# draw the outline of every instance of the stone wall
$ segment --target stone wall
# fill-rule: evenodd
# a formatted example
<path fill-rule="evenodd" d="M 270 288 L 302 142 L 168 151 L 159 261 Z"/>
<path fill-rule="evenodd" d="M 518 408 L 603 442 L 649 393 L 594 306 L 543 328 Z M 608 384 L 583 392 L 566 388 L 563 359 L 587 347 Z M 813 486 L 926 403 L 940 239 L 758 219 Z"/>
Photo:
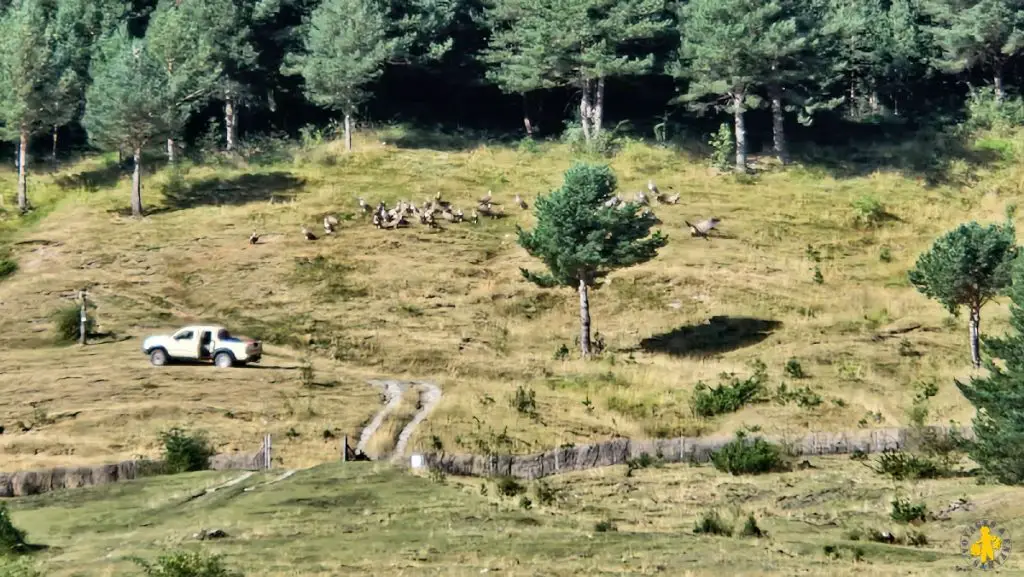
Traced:
<path fill-rule="evenodd" d="M 160 470 L 162 465 L 160 461 L 130 460 L 112 464 L 88 467 L 61 467 L 44 470 L 25 471 L 13 473 L 0 473 L 0 498 L 33 495 L 58 490 L 105 484 L 135 479 Z M 230 453 L 216 455 L 210 458 L 209 467 L 213 470 L 252 470 L 261 468 L 262 452 L 258 451 L 254 453 Z"/>
<path fill-rule="evenodd" d="M 622 464 L 645 453 L 651 456 L 659 456 L 664 462 L 673 463 L 685 462 L 702 463 L 710 462 L 711 454 L 735 438 L 731 435 L 716 437 L 683 437 L 671 439 L 637 440 L 619 438 L 600 443 L 560 448 L 532 455 L 476 455 L 433 453 L 424 455 L 424 465 L 453 475 L 472 476 L 508 476 L 530 480 L 563 473 Z M 781 444 L 794 456 L 849 454 L 857 450 L 870 453 L 906 448 L 913 438 L 909 430 L 892 428 L 833 433 L 829 432 L 814 432 L 797 437 L 751 435 Z M 936 434 L 949 434 L 950 427 L 928 427 L 929 432 Z M 965 436 L 971 436 L 970 428 L 963 428 L 956 431 Z"/>

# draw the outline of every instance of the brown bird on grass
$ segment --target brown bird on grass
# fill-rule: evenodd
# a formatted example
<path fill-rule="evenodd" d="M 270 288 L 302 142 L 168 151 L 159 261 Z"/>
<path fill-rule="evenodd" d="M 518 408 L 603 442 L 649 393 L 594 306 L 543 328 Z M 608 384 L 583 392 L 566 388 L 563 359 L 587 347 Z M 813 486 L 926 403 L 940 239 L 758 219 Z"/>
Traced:
<path fill-rule="evenodd" d="M 721 219 L 712 216 L 711 218 L 692 224 L 684 220 L 684 222 L 691 232 L 691 237 L 701 237 L 709 241 L 708 234 L 712 229 L 713 231 L 721 221 Z"/>
<path fill-rule="evenodd" d="M 313 241 L 317 240 L 317 236 L 304 226 L 302 226 L 302 232 L 304 236 L 307 241 Z"/>

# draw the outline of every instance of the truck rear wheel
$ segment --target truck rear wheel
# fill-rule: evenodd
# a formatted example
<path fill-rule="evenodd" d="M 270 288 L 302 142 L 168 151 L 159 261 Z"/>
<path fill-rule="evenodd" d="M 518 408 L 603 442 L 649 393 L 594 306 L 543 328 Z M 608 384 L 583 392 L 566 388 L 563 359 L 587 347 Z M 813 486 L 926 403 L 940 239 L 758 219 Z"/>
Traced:
<path fill-rule="evenodd" d="M 150 352 L 150 360 L 152 365 L 157 366 L 162 366 L 166 364 L 168 359 L 167 353 L 162 349 L 156 349 Z"/>
<path fill-rule="evenodd" d="M 216 367 L 221 368 L 228 368 L 233 366 L 234 360 L 231 354 L 227 352 L 219 352 L 214 357 L 214 363 Z"/>

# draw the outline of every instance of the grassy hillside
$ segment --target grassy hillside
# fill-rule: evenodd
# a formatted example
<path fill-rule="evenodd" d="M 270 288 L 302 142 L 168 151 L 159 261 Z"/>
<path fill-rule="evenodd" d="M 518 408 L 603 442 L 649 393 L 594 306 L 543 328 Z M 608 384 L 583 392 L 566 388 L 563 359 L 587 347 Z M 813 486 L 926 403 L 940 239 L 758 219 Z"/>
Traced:
<path fill-rule="evenodd" d="M 931 421 L 968 420 L 972 413 L 952 381 L 969 373 L 966 325 L 908 287 L 905 272 L 936 236 L 964 220 L 1001 221 L 1007 204 L 1020 198 L 1023 172 L 1011 161 L 973 167 L 961 159 L 946 164 L 941 185 L 902 169 L 867 169 L 851 160 L 826 167 L 809 164 L 743 178 L 715 175 L 703 161 L 670 149 L 629 142 L 611 161 L 624 197 L 645 186 L 648 178 L 683 195 L 679 205 L 654 207 L 671 242 L 652 263 L 615 273 L 591 298 L 594 325 L 607 345 L 602 359 L 589 363 L 555 358 L 562 344 L 573 350 L 578 320 L 572 291 L 538 289 L 523 281 L 518 268 L 537 265 L 515 243 L 515 225 L 531 226 L 533 217 L 510 203 L 515 192 L 530 201 L 556 187 L 573 157 L 567 146 L 421 145 L 402 133 L 365 134 L 348 156 L 334 142 L 305 149 L 276 164 L 188 166 L 146 174 L 143 195 L 151 216 L 136 222 L 118 212 L 128 205 L 129 179 L 98 157 L 30 180 L 37 213 L 24 224 L 8 214 L 0 226 L 20 268 L 0 283 L 0 450 L 5 468 L 92 462 L 154 453 L 156 432 L 174 423 L 206 429 L 223 450 L 253 448 L 264 430 L 274 433 L 284 466 L 307 466 L 337 454 L 337 435 L 354 435 L 379 407 L 378 395 L 364 380 L 382 376 L 436 381 L 445 395 L 410 443 L 423 448 L 438 439 L 448 451 L 527 451 L 618 434 L 637 437 L 725 432 L 747 424 L 774 433 L 904 424 L 917 382 L 935 380 Z M 201 319 L 273 342 L 264 367 L 218 371 L 206 366 L 152 368 L 139 349 L 143 336 Z M 823 399 L 820 405 L 766 403 L 712 420 L 693 418 L 687 403 L 698 380 L 714 384 L 722 371 L 747 375 L 755 358 L 766 363 L 770 386 L 808 387 Z M 488 189 L 503 203 L 509 218 L 428 228 L 378 231 L 357 212 L 357 196 L 369 202 L 422 201 L 438 192 L 468 212 Z M 49 317 L 81 286 L 90 286 L 103 342 L 86 348 L 52 345 Z M 709 242 L 690 238 L 682 223 L 713 215 L 722 218 L 722 236 Z M 336 236 L 308 243 L 299 234 L 301 224 L 318 231 L 323 213 L 343 216 Z M 302 387 L 298 360 L 307 344 L 315 344 L 315 387 Z M 982 332 L 1003 331 L 1006 305 L 997 302 L 983 310 Z M 536 416 L 517 411 L 510 400 L 519 386 L 536 394 Z M 806 376 L 796 380 L 783 369 L 792 358 Z M 245 241 L 252 230 L 270 233 L 255 247 Z M 910 150 L 897 149 L 874 154 L 894 161 Z M 993 140 L 1009 158 L 1017 143 Z M 7 189 L 14 175 L 0 172 Z"/>
<path fill-rule="evenodd" d="M 893 484 L 847 458 L 813 459 L 816 469 L 778 475 L 733 478 L 707 467 L 673 466 L 643 469 L 626 478 L 624 466 L 553 478 L 545 484 L 523 486 L 523 495 L 501 497 L 495 481 L 448 479 L 443 485 L 376 463 L 325 464 L 272 484 L 279 474 L 260 474 L 202 497 L 190 498 L 231 478 L 232 474 L 206 473 L 162 477 L 11 500 L 12 517 L 34 543 L 50 546 L 37 556 L 51 577 L 131 575 L 130 555 L 149 559 L 172 548 L 224 554 L 226 563 L 251 577 L 297 575 L 478 575 L 485 572 L 506 575 L 741 575 L 954 575 L 967 561 L 960 556 L 959 539 L 963 527 L 981 518 L 994 519 L 1014 536 L 1024 530 L 1018 497 L 1012 488 L 976 485 L 973 479 Z M 888 518 L 895 496 L 924 504 L 929 512 L 939 512 L 969 492 L 969 509 L 913 527 Z M 737 533 L 733 537 L 693 534 L 694 525 L 713 510 Z M 911 533 L 919 545 L 875 543 L 868 535 L 886 530 L 902 541 Z M 750 513 L 767 536 L 758 539 L 737 535 Z M 227 538 L 200 542 L 192 536 L 204 528 L 225 530 Z M 1003 572 L 1019 567 L 1012 554 Z"/>

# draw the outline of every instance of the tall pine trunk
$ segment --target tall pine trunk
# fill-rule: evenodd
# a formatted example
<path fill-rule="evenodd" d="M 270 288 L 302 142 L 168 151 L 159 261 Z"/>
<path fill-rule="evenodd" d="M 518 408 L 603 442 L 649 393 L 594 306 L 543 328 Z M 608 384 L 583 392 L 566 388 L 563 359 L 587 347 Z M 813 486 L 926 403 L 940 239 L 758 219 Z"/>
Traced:
<path fill-rule="evenodd" d="M 141 147 L 136 146 L 133 151 L 134 167 L 132 179 L 131 204 L 132 216 L 138 218 L 142 216 L 143 212 L 141 194 Z"/>
<path fill-rule="evenodd" d="M 595 138 L 599 137 L 601 133 L 603 121 L 605 90 L 605 81 L 604 77 L 599 77 L 596 81 L 595 93 L 591 119 L 592 120 L 593 136 Z"/>
<path fill-rule="evenodd" d="M 580 279 L 578 288 L 580 305 L 580 339 L 581 355 L 585 358 L 589 357 L 591 353 L 591 322 L 589 310 L 588 287 L 585 279 Z"/>
<path fill-rule="evenodd" d="M 533 128 L 529 113 L 528 100 L 526 93 L 522 93 L 523 121 L 527 136 L 533 136 Z"/>
<path fill-rule="evenodd" d="M 17 202 L 19 211 L 23 213 L 28 210 L 27 187 L 27 154 L 29 134 L 27 128 L 23 128 L 20 132 L 18 155 L 19 160 L 18 167 Z"/>
<path fill-rule="evenodd" d="M 176 162 L 175 147 L 175 140 L 172 138 L 168 138 L 166 143 L 167 149 L 167 154 L 168 162 L 172 164 Z"/>
<path fill-rule="evenodd" d="M 589 121 L 591 114 L 591 80 L 585 79 L 582 84 L 582 90 L 580 106 L 580 119 L 585 140 L 589 142 L 592 137 L 590 129 Z"/>
<path fill-rule="evenodd" d="M 225 99 L 224 108 L 225 129 L 226 143 L 226 151 L 232 151 L 235 149 L 237 137 L 237 113 L 236 104 L 233 96 L 229 94 Z"/>
<path fill-rule="evenodd" d="M 1003 70 L 1003 66 L 997 63 L 993 78 L 995 95 L 998 102 L 1002 102 L 1005 97 Z"/>
<path fill-rule="evenodd" d="M 52 138 L 51 161 L 56 163 L 57 159 L 58 146 L 59 126 L 55 125 L 52 128 Z"/>
<path fill-rule="evenodd" d="M 350 152 L 353 150 L 351 114 L 347 112 L 344 117 L 344 139 L 345 143 L 346 151 Z"/>
<path fill-rule="evenodd" d="M 734 128 L 736 145 L 735 168 L 737 172 L 746 172 L 747 168 L 747 137 L 745 123 L 743 103 L 744 97 L 744 93 L 740 91 L 733 94 L 734 121 Z"/>
<path fill-rule="evenodd" d="M 781 87 L 774 85 L 770 89 L 771 94 L 772 124 L 774 150 L 780 162 L 784 165 L 790 164 L 790 158 L 784 130 L 784 113 L 781 94 Z"/>
<path fill-rule="evenodd" d="M 969 318 L 969 328 L 972 363 L 975 369 L 981 368 L 980 349 L 980 308 L 972 308 Z"/>

